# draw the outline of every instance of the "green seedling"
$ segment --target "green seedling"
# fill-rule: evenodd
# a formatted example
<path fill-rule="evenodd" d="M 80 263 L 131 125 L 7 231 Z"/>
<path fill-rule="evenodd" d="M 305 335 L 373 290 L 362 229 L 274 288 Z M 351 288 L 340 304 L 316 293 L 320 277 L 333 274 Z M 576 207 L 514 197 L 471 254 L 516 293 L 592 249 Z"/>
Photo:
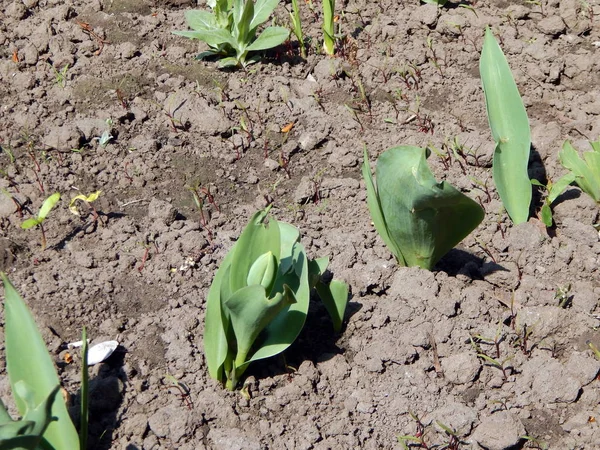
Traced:
<path fill-rule="evenodd" d="M 547 185 L 545 185 L 537 180 L 533 179 L 530 180 L 532 185 L 544 188 L 547 194 L 540 212 L 540 219 L 547 227 L 551 227 L 553 224 L 553 218 L 551 206 L 552 204 L 576 178 L 573 174 L 567 174 L 562 177 L 555 183 L 553 183 L 549 179 Z"/>
<path fill-rule="evenodd" d="M 241 377 L 251 362 L 279 354 L 290 346 L 303 328 L 308 309 L 310 290 L 315 287 L 333 321 L 335 330 L 340 331 L 348 296 L 348 288 L 345 283 L 333 280 L 328 286 L 320 280 L 328 265 L 328 259 L 323 257 L 310 262 L 300 241 L 299 231 L 291 225 L 267 217 L 270 207 L 254 214 L 238 240 L 222 262 L 215 276 L 208 294 L 204 340 L 204 348 L 210 376 L 223 383 L 229 391 L 235 389 Z"/>
<path fill-rule="evenodd" d="M 292 31 L 296 37 L 298 41 L 300 47 L 301 55 L 305 59 L 307 56 L 306 48 L 305 44 L 300 15 L 300 11 L 298 3 L 298 0 L 292 0 L 292 12 L 289 14 L 292 27 Z"/>
<path fill-rule="evenodd" d="M 112 119 L 108 118 L 106 122 L 107 127 L 100 137 L 95 138 L 93 138 L 98 140 L 99 144 L 102 148 L 105 148 L 108 144 L 114 137 L 114 136 L 110 134 L 113 123 Z"/>
<path fill-rule="evenodd" d="M 323 23 L 322 27 L 323 31 L 323 49 L 326 54 L 332 56 L 335 52 L 335 21 L 334 17 L 335 9 L 335 0 L 323 0 Z"/>
<path fill-rule="evenodd" d="M 54 73 L 55 77 L 55 83 L 59 86 L 63 88 L 67 87 L 66 86 L 67 78 L 67 72 L 69 68 L 69 64 L 66 64 L 60 71 L 56 69 L 53 65 L 51 67 Z"/>
<path fill-rule="evenodd" d="M 565 175 L 569 184 L 574 181 L 581 190 L 593 198 L 596 203 L 600 203 L 600 140 L 595 141 L 589 141 L 593 151 L 585 152 L 582 159 L 568 140 L 564 143 L 562 149 L 559 153 L 559 159 L 562 165 L 571 172 Z M 563 177 L 558 181 L 563 181 Z"/>
<path fill-rule="evenodd" d="M 571 305 L 573 297 L 571 293 L 572 286 L 570 282 L 565 285 L 561 285 L 557 286 L 555 293 L 554 299 L 558 304 L 558 306 L 562 308 L 566 308 Z"/>
<path fill-rule="evenodd" d="M 430 270 L 449 251 L 477 227 L 484 217 L 484 211 L 477 203 L 444 181 L 437 183 L 425 159 L 430 155 L 426 149 L 410 146 L 400 146 L 388 150 L 378 157 L 376 171 L 377 187 L 374 184 L 365 148 L 362 171 L 367 189 L 367 202 L 376 230 L 394 255 L 398 263 L 403 266 L 417 266 Z"/>
<path fill-rule="evenodd" d="M 36 439 L 41 435 L 40 448 L 55 450 L 79 450 L 79 439 L 61 395 L 56 395 L 59 388 L 60 382 L 49 353 L 28 307 L 5 275 L 1 274 L 4 285 L 5 295 L 4 321 L 6 369 L 17 408 L 23 418 L 22 422 L 9 423 L 0 427 L 0 448 L 22 448 L 33 449 L 37 448 Z M 9 446 L 3 447 L 6 439 L 20 439 L 17 447 Z M 10 419 L 7 413 L 0 408 L 0 421 L 6 422 Z"/>
<path fill-rule="evenodd" d="M 42 234 L 42 250 L 45 250 L 47 242 L 46 240 L 45 231 L 43 223 L 46 219 L 48 215 L 60 199 L 60 193 L 57 192 L 48 197 L 44 202 L 41 207 L 36 217 L 31 218 L 26 220 L 21 224 L 21 228 L 25 229 L 29 229 L 35 226 L 39 226 Z"/>
<path fill-rule="evenodd" d="M 505 56 L 489 28 L 486 28 L 480 63 L 480 73 L 484 92 L 489 123 L 496 146 L 493 158 L 493 178 L 499 195 L 512 221 L 516 224 L 527 222 L 529 215 L 529 209 L 532 197 L 532 188 L 528 174 L 528 165 L 531 141 L 529 123 L 526 111 Z"/>
<path fill-rule="evenodd" d="M 482 353 L 478 353 L 477 356 L 482 359 L 487 363 L 494 367 L 499 368 L 502 372 L 503 379 L 506 381 L 509 375 L 508 371 L 509 367 L 505 364 L 514 358 L 514 356 L 510 356 L 500 361 L 500 360 L 492 358 L 489 356 Z"/>
<path fill-rule="evenodd" d="M 257 55 L 248 56 L 249 53 L 273 48 L 281 44 L 289 38 L 289 30 L 283 27 L 273 26 L 266 27 L 257 37 L 257 27 L 269 19 L 279 0 L 257 0 L 255 4 L 254 0 L 209 0 L 208 5 L 213 9 L 213 13 L 201 10 L 187 11 L 184 15 L 189 26 L 194 31 L 175 31 L 174 34 L 203 41 L 210 46 L 209 50 L 198 55 L 197 59 L 202 59 L 208 57 L 220 57 L 219 68 L 240 66 L 244 67 L 259 60 Z"/>
<path fill-rule="evenodd" d="M 93 204 L 100 196 L 102 191 L 97 191 L 88 195 L 80 194 L 72 198 L 69 204 L 69 211 L 75 215 L 80 216 L 80 214 L 76 205 L 77 201 L 81 201 L 85 203 L 89 210 L 91 210 L 94 221 L 98 220 L 99 216 L 97 210 Z"/>

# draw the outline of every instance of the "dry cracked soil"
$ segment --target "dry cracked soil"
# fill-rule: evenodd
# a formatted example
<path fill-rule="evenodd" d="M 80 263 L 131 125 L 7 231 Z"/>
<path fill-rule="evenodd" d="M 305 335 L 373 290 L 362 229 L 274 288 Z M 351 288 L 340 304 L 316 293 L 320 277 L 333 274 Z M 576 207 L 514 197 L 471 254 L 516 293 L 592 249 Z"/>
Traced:
<path fill-rule="evenodd" d="M 184 11 L 200 7 L 189 0 L 0 0 L 0 188 L 0 263 L 31 308 L 68 392 L 77 400 L 80 361 L 65 363 L 66 343 L 77 340 L 84 325 L 94 342 L 115 338 L 121 344 L 113 356 L 91 369 L 90 449 L 146 450 L 171 449 L 403 449 L 398 436 L 422 436 L 413 448 L 486 449 L 600 449 L 600 363 L 588 344 L 600 347 L 598 204 L 572 186 L 554 203 L 555 227 L 548 229 L 537 219 L 543 198 L 536 191 L 529 222 L 516 226 L 508 220 L 491 179 L 492 144 L 477 66 L 485 27 L 491 26 L 506 54 L 529 115 L 532 131 L 531 176 L 545 182 L 565 173 L 556 156 L 566 138 L 582 151 L 600 135 L 600 6 L 597 0 L 482 1 L 438 7 L 411 0 L 347 0 L 338 2 L 340 35 L 335 58 L 319 53 L 321 3 L 301 2 L 303 24 L 309 43 L 309 57 L 301 59 L 294 40 L 265 54 L 263 61 L 244 70 L 219 71 L 214 63 L 194 60 L 206 46 L 170 33 L 185 28 Z M 275 216 L 300 228 L 309 257 L 329 256 L 331 273 L 350 284 L 351 295 L 342 332 L 334 335 L 328 315 L 318 301 L 311 305 L 305 329 L 284 355 L 251 366 L 243 393 L 227 391 L 208 377 L 202 346 L 206 295 L 215 271 L 252 213 L 270 203 Z M 434 173 L 481 203 L 487 213 L 481 225 L 431 271 L 398 267 L 371 224 L 360 167 L 365 146 L 373 163 L 380 152 L 402 143 L 436 148 L 429 160 Z M 53 191 L 63 198 L 46 222 L 47 250 L 41 250 L 39 231 L 19 227 Z M 102 190 L 95 204 L 99 218 L 81 203 L 79 218 L 67 209 L 72 196 Z M 282 3 L 275 10 L 275 21 L 286 25 L 291 5 Z M 2 357 L 0 396 L 7 401 L 11 395 Z M 185 396 L 170 384 L 169 374 L 190 390 Z"/>

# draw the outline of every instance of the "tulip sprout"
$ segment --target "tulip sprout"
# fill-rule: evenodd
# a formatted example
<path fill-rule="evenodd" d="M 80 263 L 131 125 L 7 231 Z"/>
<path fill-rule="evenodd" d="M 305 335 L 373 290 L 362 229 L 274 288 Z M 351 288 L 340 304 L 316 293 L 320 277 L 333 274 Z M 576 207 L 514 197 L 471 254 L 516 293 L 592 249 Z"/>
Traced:
<path fill-rule="evenodd" d="M 583 153 L 583 160 L 568 140 L 565 142 L 562 149 L 559 153 L 559 158 L 562 165 L 571 172 L 564 176 L 569 177 L 570 182 L 574 182 L 578 185 L 580 189 L 593 198 L 596 203 L 600 203 L 600 140 L 590 142 L 593 151 Z"/>
<path fill-rule="evenodd" d="M 367 202 L 376 230 L 394 255 L 401 266 L 417 266 L 431 270 L 437 261 L 474 230 L 483 219 L 484 211 L 477 203 L 444 181 L 437 183 L 427 164 L 428 150 L 412 146 L 400 146 L 388 150 L 379 156 L 376 170 L 377 186 L 374 184 L 365 148 L 363 166 L 362 170 L 367 190 Z"/>
<path fill-rule="evenodd" d="M 348 296 L 348 286 L 334 279 L 328 286 L 320 280 L 328 264 L 327 257 L 309 261 L 300 240 L 299 231 L 291 225 L 267 217 L 270 208 L 256 212 L 234 246 L 224 259 L 215 276 L 208 294 L 204 340 L 204 347 L 210 376 L 226 385 L 226 389 L 233 390 L 251 362 L 279 354 L 290 346 L 303 328 L 308 309 L 310 290 L 314 286 L 333 319 L 335 331 L 340 330 Z"/>

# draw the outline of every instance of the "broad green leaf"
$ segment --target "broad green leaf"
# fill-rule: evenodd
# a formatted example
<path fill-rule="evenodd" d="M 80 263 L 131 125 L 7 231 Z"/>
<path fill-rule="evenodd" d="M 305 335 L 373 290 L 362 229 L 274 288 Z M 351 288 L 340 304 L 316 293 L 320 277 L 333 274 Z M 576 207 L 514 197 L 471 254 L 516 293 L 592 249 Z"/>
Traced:
<path fill-rule="evenodd" d="M 211 378 L 221 381 L 225 380 L 223 370 L 223 366 L 228 353 L 228 346 L 221 306 L 221 288 L 225 285 L 229 286 L 229 272 L 234 253 L 232 249 L 225 257 L 216 273 L 208 293 L 206 309 L 204 337 L 203 338 L 205 356 Z M 224 300 L 230 297 L 228 294 Z"/>
<path fill-rule="evenodd" d="M 551 227 L 553 223 L 553 221 L 552 212 L 549 204 L 545 202 L 541 209 L 541 213 L 540 216 L 541 220 L 544 224 L 547 227 Z"/>
<path fill-rule="evenodd" d="M 221 44 L 228 44 L 234 47 L 235 43 L 235 40 L 231 34 L 227 30 L 223 29 L 215 29 L 213 30 L 185 31 L 172 31 L 173 34 L 189 38 L 201 40 L 207 44 L 212 47 L 217 47 Z"/>
<path fill-rule="evenodd" d="M 254 12 L 249 28 L 254 29 L 266 21 L 273 12 L 278 4 L 279 0 L 257 0 L 254 6 Z"/>
<path fill-rule="evenodd" d="M 286 307 L 296 302 L 293 293 L 285 285 L 283 293 L 278 293 L 270 300 L 266 296 L 264 287 L 257 285 L 251 285 L 238 290 L 223 304 L 229 314 L 237 343 L 237 354 L 235 362 L 236 367 L 243 366 L 254 342 L 260 332 Z"/>
<path fill-rule="evenodd" d="M 389 237 L 401 251 L 407 266 L 418 266 L 430 270 L 436 262 L 477 227 L 484 217 L 484 211 L 477 203 L 444 181 L 437 183 L 426 162 L 426 149 L 410 146 L 400 146 L 386 151 L 378 158 L 376 171 L 378 192 L 378 196 Z"/>
<path fill-rule="evenodd" d="M 38 218 L 45 220 L 50 211 L 53 209 L 60 199 L 60 193 L 56 192 L 47 198 L 42 205 L 40 209 L 38 214 Z"/>
<path fill-rule="evenodd" d="M 228 58 L 224 58 L 219 61 L 219 68 L 235 67 L 239 65 L 240 63 L 237 58 L 233 57 L 226 57 Z"/>
<path fill-rule="evenodd" d="M 257 38 L 253 43 L 246 48 L 247 51 L 255 51 L 264 50 L 268 49 L 273 48 L 281 44 L 287 40 L 289 36 L 289 30 L 285 28 L 281 27 L 276 27 L 272 26 L 265 29 Z"/>
<path fill-rule="evenodd" d="M 515 224 L 526 222 L 529 216 L 529 209 L 532 197 L 532 189 L 527 170 L 531 143 L 529 123 L 526 111 L 506 59 L 491 31 L 487 27 L 480 61 L 480 71 L 485 98 L 488 117 L 491 130 L 496 147 L 493 159 L 493 176 L 497 190 L 508 214 Z"/>
<path fill-rule="evenodd" d="M 247 363 L 276 355 L 288 348 L 295 340 L 304 326 L 310 298 L 310 288 L 308 282 L 308 263 L 303 245 L 298 242 L 294 242 L 292 248 L 286 248 L 292 237 L 298 234 L 297 228 L 283 222 L 278 222 L 281 233 L 282 246 L 279 275 L 273 288 L 272 292 L 283 292 L 286 285 L 294 294 L 296 302 L 283 310 L 268 324 L 259 337 L 259 345 Z M 293 265 L 288 272 L 282 272 L 285 267 L 283 260 L 291 259 Z"/>
<path fill-rule="evenodd" d="M 382 211 L 379 197 L 372 178 L 371 170 L 369 165 L 367 152 L 365 148 L 363 158 L 362 174 L 365 181 L 367 192 L 367 203 L 374 226 L 379 235 L 395 257 L 398 263 L 402 266 L 406 266 L 406 261 L 396 243 L 393 241 L 388 232 L 388 227 Z"/>
<path fill-rule="evenodd" d="M 265 290 L 267 296 L 269 296 L 277 274 L 278 268 L 278 263 L 276 257 L 269 251 L 258 257 L 252 265 L 248 273 L 247 280 L 247 286 L 256 285 L 261 285 Z"/>
<path fill-rule="evenodd" d="M 319 281 L 315 287 L 318 294 L 330 316 L 333 323 L 334 330 L 337 334 L 341 331 L 344 315 L 348 300 L 349 289 L 346 283 L 336 280 L 332 280 L 328 286 L 326 284 Z"/>
<path fill-rule="evenodd" d="M 33 227 L 38 225 L 43 222 L 43 220 L 36 218 L 31 218 L 26 220 L 21 224 L 21 228 L 24 229 L 29 229 Z"/>
<path fill-rule="evenodd" d="M 262 255 L 267 252 L 271 252 L 277 260 L 280 260 L 280 232 L 278 224 L 276 220 L 269 218 L 268 225 L 263 223 L 268 213 L 268 209 L 255 213 L 235 244 L 234 250 L 234 256 L 231 263 L 230 286 L 232 294 L 247 285 L 247 279 L 250 269 L 256 260 Z"/>
<path fill-rule="evenodd" d="M 322 276 L 325 272 L 328 266 L 329 262 L 329 257 L 316 258 L 318 259 L 308 261 L 309 281 L 309 285 L 312 289 L 320 280 Z"/>
<path fill-rule="evenodd" d="M 234 8 L 233 12 L 234 22 L 234 27 L 233 34 L 236 39 L 236 44 L 235 48 L 238 50 L 238 54 L 246 49 L 246 47 L 252 42 L 254 30 L 250 29 L 250 23 L 254 14 L 254 0 L 234 0 Z"/>
<path fill-rule="evenodd" d="M 189 27 L 194 30 L 201 31 L 207 31 L 216 29 L 221 28 L 217 26 L 215 15 L 207 11 L 201 10 L 191 10 L 184 13 L 186 21 Z"/>
<path fill-rule="evenodd" d="M 440 7 L 444 7 L 447 2 L 447 0 L 421 0 L 425 3 L 430 4 L 434 4 L 439 6 Z"/>
<path fill-rule="evenodd" d="M 323 8 L 323 23 L 322 27 L 324 34 L 324 42 L 323 46 L 325 53 L 329 55 L 333 55 L 335 51 L 335 39 L 334 22 L 335 0 L 323 0 L 322 6 Z"/>
<path fill-rule="evenodd" d="M 47 349 L 28 308 L 6 276 L 2 274 L 5 292 L 5 347 L 7 371 L 13 394 L 16 393 L 16 384 L 20 381 L 24 381 L 31 389 L 33 393 L 33 401 L 37 404 L 41 404 L 53 391 L 60 383 L 59 379 Z M 79 450 L 79 442 L 77 433 L 68 413 L 63 398 L 60 396 L 52 401 L 52 416 L 56 417 L 57 421 L 50 423 L 43 436 L 50 446 L 55 450 Z M 26 405 L 24 399 L 15 394 L 15 401 L 20 413 L 24 414 Z"/>

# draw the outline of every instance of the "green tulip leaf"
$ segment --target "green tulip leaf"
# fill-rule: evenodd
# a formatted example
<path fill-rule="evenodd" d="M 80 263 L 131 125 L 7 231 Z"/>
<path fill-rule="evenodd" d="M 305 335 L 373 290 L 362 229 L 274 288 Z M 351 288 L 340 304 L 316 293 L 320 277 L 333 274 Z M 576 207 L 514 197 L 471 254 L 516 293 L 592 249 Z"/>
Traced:
<path fill-rule="evenodd" d="M 480 72 L 489 122 L 493 138 L 496 144 L 493 160 L 493 176 L 496 187 L 505 208 L 512 221 L 516 224 L 527 222 L 529 215 L 529 210 L 532 197 L 532 189 L 528 174 L 528 165 L 531 142 L 529 123 L 526 111 L 505 56 L 489 28 L 486 28 L 485 36 L 480 61 Z"/>

